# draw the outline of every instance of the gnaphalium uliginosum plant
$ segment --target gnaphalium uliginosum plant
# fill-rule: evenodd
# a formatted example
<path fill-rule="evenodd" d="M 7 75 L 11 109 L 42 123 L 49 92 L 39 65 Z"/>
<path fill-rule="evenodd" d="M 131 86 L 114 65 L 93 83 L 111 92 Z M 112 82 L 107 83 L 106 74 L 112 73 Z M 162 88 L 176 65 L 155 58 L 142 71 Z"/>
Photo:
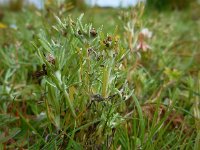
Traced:
<path fill-rule="evenodd" d="M 99 122 L 95 125 L 98 126 L 98 137 L 102 135 L 107 135 L 104 133 L 111 133 L 111 130 L 114 128 L 123 120 L 117 112 L 118 106 L 122 104 L 130 97 L 132 92 L 127 88 L 126 77 L 127 76 L 125 68 L 123 68 L 121 63 L 127 52 L 121 45 L 116 35 L 109 35 L 103 34 L 102 29 L 95 30 L 90 23 L 88 26 L 87 24 L 83 25 L 81 21 L 83 15 L 81 15 L 75 22 L 69 17 L 62 22 L 58 17 L 56 17 L 57 23 L 52 29 L 53 35 L 44 32 L 44 31 L 39 34 L 38 39 L 34 44 L 37 50 L 41 65 L 45 65 L 47 74 L 42 81 L 42 86 L 47 94 L 45 102 L 46 108 L 46 113 L 50 122 L 59 130 L 65 130 L 70 127 L 74 128 L 75 124 L 78 129 L 78 127 L 94 122 Z M 53 63 L 49 59 L 54 60 Z M 100 97 L 96 99 L 93 97 Z M 81 132 L 78 134 L 85 134 Z"/>

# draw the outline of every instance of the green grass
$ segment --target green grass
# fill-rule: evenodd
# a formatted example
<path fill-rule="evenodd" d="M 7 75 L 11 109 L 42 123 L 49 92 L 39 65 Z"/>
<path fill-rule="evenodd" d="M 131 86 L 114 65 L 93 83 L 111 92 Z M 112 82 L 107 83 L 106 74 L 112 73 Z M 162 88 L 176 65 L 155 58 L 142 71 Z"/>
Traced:
<path fill-rule="evenodd" d="M 199 19 L 194 19 L 193 9 L 159 13 L 155 11 L 146 12 L 140 7 L 125 10 L 103 9 L 95 8 L 87 10 L 84 16 L 78 10 L 62 12 L 54 6 L 53 13 L 46 11 L 26 10 L 16 13 L 5 10 L 5 16 L 2 22 L 7 25 L 16 23 L 17 29 L 10 28 L 0 29 L 0 79 L 0 149 L 15 149 L 19 148 L 32 149 L 149 149 L 199 149 L 200 143 L 199 121 L 200 115 L 199 98 L 200 94 L 199 83 L 199 60 L 200 38 Z M 144 27 L 153 32 L 152 38 L 146 41 L 152 48 L 146 52 L 136 49 L 140 32 Z M 44 74 L 40 77 L 38 73 Z"/>

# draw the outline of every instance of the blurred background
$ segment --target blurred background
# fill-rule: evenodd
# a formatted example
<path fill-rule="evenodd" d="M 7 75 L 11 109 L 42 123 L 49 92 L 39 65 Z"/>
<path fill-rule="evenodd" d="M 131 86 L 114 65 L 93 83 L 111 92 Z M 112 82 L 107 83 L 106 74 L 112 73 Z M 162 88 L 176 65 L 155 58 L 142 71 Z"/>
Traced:
<path fill-rule="evenodd" d="M 136 4 L 138 0 L 113 0 L 115 1 L 111 0 L 110 1 L 108 0 L 85 0 L 85 4 L 86 3 L 91 6 L 95 6 L 95 5 L 103 7 L 115 7 L 124 6 L 122 7 L 132 6 Z M 33 4 L 38 8 L 40 9 L 44 7 L 45 0 L 24 0 L 22 1 L 26 4 L 32 5 Z M 16 2 L 20 3 L 22 2 L 19 2 L 23 0 L 0 0 L 1 5 L 7 5 L 11 2 L 12 4 L 12 2 Z M 62 2 L 61 0 L 60 2 Z"/>
<path fill-rule="evenodd" d="M 176 17 L 180 17 L 172 12 L 181 12 L 182 18 L 188 20 L 192 19 L 192 21 L 196 20 L 198 21 L 200 17 L 200 0 L 0 0 L 0 28 L 5 28 L 9 27 L 15 29 L 19 28 L 23 29 L 24 20 L 26 19 L 27 24 L 31 24 L 35 21 L 34 27 L 40 24 L 36 19 L 40 19 L 55 18 L 52 16 L 56 15 L 60 17 L 60 18 L 65 17 L 70 14 L 74 18 L 78 17 L 82 13 L 86 14 L 84 18 L 86 22 L 90 22 L 96 27 L 100 26 L 109 20 L 104 29 L 109 32 L 115 31 L 113 27 L 119 24 L 119 18 L 121 18 L 121 11 L 125 10 L 129 11 L 133 7 L 134 7 L 140 2 L 144 2 L 145 6 L 145 10 L 144 14 L 149 18 L 155 17 L 162 16 L 161 11 L 165 15 L 169 14 L 165 12 L 171 12 L 170 16 L 171 15 L 176 15 Z M 0 31 L 1 35 L 9 31 Z M 2 41 L 2 37 L 0 37 L 1 42 Z"/>
<path fill-rule="evenodd" d="M 147 5 L 151 7 L 153 7 L 157 9 L 160 9 L 168 7 L 175 8 L 175 7 L 181 9 L 187 6 L 188 6 L 188 4 L 193 2 L 195 1 L 200 4 L 200 0 L 57 0 L 58 3 L 69 2 L 77 3 L 79 5 L 84 3 L 90 6 L 110 7 L 122 7 L 135 6 L 138 2 L 139 1 L 146 1 Z M 50 0 L 0 0 L 0 5 L 3 6 L 7 6 L 18 5 L 18 7 L 20 7 L 26 5 L 33 5 L 39 9 L 45 8 L 44 7 L 45 3 L 49 3 L 54 1 Z"/>

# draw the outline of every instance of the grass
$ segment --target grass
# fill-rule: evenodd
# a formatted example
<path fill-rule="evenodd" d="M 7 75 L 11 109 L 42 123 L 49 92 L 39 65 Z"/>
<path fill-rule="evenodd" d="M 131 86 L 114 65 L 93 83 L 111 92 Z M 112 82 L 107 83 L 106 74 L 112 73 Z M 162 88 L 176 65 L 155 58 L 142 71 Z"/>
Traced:
<path fill-rule="evenodd" d="M 198 41 L 200 32 L 198 15 L 194 16 L 192 8 L 184 11 L 175 11 L 159 13 L 155 11 L 144 10 L 142 5 L 135 8 L 122 10 L 92 8 L 87 11 L 82 16 L 79 10 L 63 11 L 54 7 L 41 11 L 25 9 L 21 12 L 15 13 L 5 10 L 5 16 L 2 22 L 7 28 L 0 28 L 0 59 L 0 121 L 0 149 L 15 149 L 19 148 L 30 149 L 195 149 L 199 149 L 200 138 L 199 125 L 200 108 L 199 103 L 199 51 L 200 45 Z M 142 28 L 148 28 L 153 34 L 151 39 L 140 39 Z M 146 51 L 142 49 L 137 50 L 137 44 L 143 40 L 152 48 Z"/>

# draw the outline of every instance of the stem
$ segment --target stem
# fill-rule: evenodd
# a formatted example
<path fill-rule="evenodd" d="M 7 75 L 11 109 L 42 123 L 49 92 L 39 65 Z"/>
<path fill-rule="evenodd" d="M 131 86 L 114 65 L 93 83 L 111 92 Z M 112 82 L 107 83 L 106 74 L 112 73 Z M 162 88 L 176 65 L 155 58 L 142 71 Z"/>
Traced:
<path fill-rule="evenodd" d="M 104 68 L 103 73 L 103 81 L 102 92 L 102 96 L 105 98 L 107 95 L 108 82 L 109 78 L 109 72 L 107 68 Z"/>
<path fill-rule="evenodd" d="M 69 106 L 71 112 L 74 118 L 76 118 L 75 110 L 74 109 L 69 97 L 69 95 L 65 89 L 64 83 L 62 86 L 62 91 L 64 94 L 65 99 L 67 103 Z"/>

